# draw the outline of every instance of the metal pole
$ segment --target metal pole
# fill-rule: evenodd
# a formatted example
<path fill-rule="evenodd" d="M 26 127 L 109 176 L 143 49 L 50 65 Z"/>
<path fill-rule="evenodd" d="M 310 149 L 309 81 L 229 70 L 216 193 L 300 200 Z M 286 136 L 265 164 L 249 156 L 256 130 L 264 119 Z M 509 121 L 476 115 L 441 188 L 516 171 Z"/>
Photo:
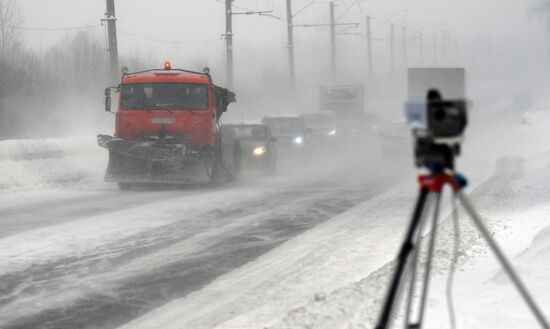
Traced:
<path fill-rule="evenodd" d="M 433 35 L 433 58 L 434 66 L 438 65 L 437 64 L 437 34 L 434 30 Z"/>
<path fill-rule="evenodd" d="M 423 63 L 423 35 L 420 31 L 419 36 L 419 64 L 422 65 Z"/>
<path fill-rule="evenodd" d="M 471 218 L 481 234 L 486 241 L 500 263 L 504 270 L 515 286 L 537 320 L 542 328 L 549 329 L 550 326 L 542 312 L 539 308 L 510 263 L 484 224 L 482 220 L 467 197 L 460 190 L 457 194 L 464 208 Z"/>
<path fill-rule="evenodd" d="M 106 0 L 106 19 L 108 27 L 108 46 L 110 65 L 111 79 L 113 83 L 118 83 L 120 79 L 119 63 L 118 54 L 117 36 L 116 29 L 116 22 L 115 7 L 114 0 Z"/>
<path fill-rule="evenodd" d="M 407 45 L 406 28 L 404 27 L 402 27 L 402 33 L 403 45 L 403 49 L 404 65 L 406 69 L 408 63 L 407 56 Z"/>
<path fill-rule="evenodd" d="M 391 23 L 390 34 L 390 73 L 393 78 L 394 70 L 394 60 L 395 62 L 394 53 L 394 35 L 395 27 L 394 23 Z"/>
<path fill-rule="evenodd" d="M 292 0 L 287 0 L 287 23 L 288 43 L 287 48 L 288 46 L 289 66 L 289 81 L 291 92 L 294 94 L 296 86 L 295 75 L 295 69 L 294 48 L 293 27 L 292 4 Z"/>
<path fill-rule="evenodd" d="M 334 11 L 334 2 L 331 1 L 329 4 L 330 14 L 330 25 L 331 47 L 331 67 L 332 81 L 334 82 L 336 79 L 336 25 Z"/>
<path fill-rule="evenodd" d="M 232 4 L 233 0 L 225 0 L 226 9 L 225 7 L 226 13 L 226 31 L 225 35 L 226 43 L 226 82 L 227 88 L 233 88 L 234 80 L 234 70 L 233 47 L 232 17 L 233 16 L 232 9 Z"/>
<path fill-rule="evenodd" d="M 368 65 L 369 77 L 372 82 L 373 69 L 372 56 L 372 45 L 371 24 L 371 17 L 367 15 L 366 20 L 366 26 L 367 32 L 366 30 L 367 42 L 367 47 Z"/>

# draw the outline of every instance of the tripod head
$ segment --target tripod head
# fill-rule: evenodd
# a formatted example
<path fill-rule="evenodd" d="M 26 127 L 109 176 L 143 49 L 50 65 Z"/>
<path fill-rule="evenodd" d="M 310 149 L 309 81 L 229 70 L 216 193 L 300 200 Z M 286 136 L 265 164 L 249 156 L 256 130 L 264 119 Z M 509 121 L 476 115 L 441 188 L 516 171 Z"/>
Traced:
<path fill-rule="evenodd" d="M 437 89 L 432 89 L 427 92 L 426 102 L 408 102 L 405 107 L 406 111 L 407 121 L 413 128 L 415 163 L 417 167 L 424 167 L 433 172 L 441 172 L 447 169 L 453 170 L 455 157 L 460 154 L 460 146 L 463 139 L 463 134 L 467 124 L 467 105 L 466 101 L 462 99 L 454 100 L 444 100 Z"/>

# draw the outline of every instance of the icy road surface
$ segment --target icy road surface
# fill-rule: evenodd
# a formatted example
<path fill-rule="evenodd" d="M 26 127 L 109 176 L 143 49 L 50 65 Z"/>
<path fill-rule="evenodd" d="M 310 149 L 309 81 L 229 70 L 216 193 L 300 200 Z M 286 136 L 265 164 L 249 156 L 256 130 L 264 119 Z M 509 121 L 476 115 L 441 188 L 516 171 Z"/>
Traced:
<path fill-rule="evenodd" d="M 172 190 L 143 190 L 121 192 L 113 185 L 99 183 L 60 188 L 25 191 L 14 193 L 3 192 L 0 203 L 0 328 L 115 328 L 174 299 L 182 297 L 206 285 L 216 278 L 249 262 L 287 240 L 376 195 L 390 186 L 390 180 L 379 178 L 367 180 L 347 179 L 332 175 L 322 175 L 315 178 L 282 177 L 236 184 L 220 190 L 205 188 L 187 188 Z"/>

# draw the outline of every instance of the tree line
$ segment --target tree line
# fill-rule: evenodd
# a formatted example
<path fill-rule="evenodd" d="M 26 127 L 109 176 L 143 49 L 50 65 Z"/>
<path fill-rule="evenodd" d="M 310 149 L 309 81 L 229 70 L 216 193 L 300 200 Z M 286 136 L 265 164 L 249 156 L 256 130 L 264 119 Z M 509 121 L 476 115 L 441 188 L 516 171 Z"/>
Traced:
<path fill-rule="evenodd" d="M 21 31 L 23 18 L 16 0 L 0 0 L 0 139 L 27 137 L 43 137 L 54 134 L 71 117 L 73 122 L 77 122 L 79 117 L 89 117 L 91 112 L 100 110 L 102 90 L 108 80 L 107 64 L 107 54 L 104 43 L 90 32 L 82 31 L 65 38 L 43 51 L 38 51 L 23 42 Z"/>

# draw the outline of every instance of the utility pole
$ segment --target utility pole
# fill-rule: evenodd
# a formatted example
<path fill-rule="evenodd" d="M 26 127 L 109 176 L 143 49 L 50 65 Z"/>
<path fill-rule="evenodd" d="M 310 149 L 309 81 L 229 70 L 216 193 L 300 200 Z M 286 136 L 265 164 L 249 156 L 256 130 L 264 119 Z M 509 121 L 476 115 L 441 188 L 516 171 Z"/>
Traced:
<path fill-rule="evenodd" d="M 393 78 L 394 70 L 395 59 L 394 52 L 394 46 L 395 32 L 394 34 L 395 28 L 395 24 L 393 23 L 391 23 L 390 32 L 390 73 Z"/>
<path fill-rule="evenodd" d="M 335 19 L 334 10 L 334 6 L 335 8 L 334 2 L 331 1 L 329 4 L 330 14 L 330 23 L 312 24 L 301 24 L 293 25 L 293 27 L 330 27 L 330 32 L 331 46 L 330 44 L 331 52 L 331 72 L 333 83 L 336 79 L 337 74 L 336 70 L 337 66 L 336 59 L 336 26 L 348 26 L 358 27 L 361 23 L 336 23 Z"/>
<path fill-rule="evenodd" d="M 434 29 L 433 36 L 433 61 L 435 67 L 437 64 L 437 35 Z"/>
<path fill-rule="evenodd" d="M 256 11 L 246 10 L 243 12 L 233 12 L 232 7 L 232 3 L 236 0 L 225 0 L 226 27 L 226 32 L 221 36 L 225 37 L 226 43 L 226 82 L 227 88 L 234 88 L 234 67 L 233 44 L 233 32 L 232 19 L 234 15 L 251 15 L 270 16 L 274 18 L 278 18 L 269 14 L 274 11 Z"/>
<path fill-rule="evenodd" d="M 367 15 L 366 20 L 366 31 L 367 43 L 367 47 L 368 65 L 369 77 L 372 81 L 373 70 L 372 55 L 372 45 L 371 24 L 371 17 Z"/>
<path fill-rule="evenodd" d="M 419 64 L 422 65 L 423 65 L 423 35 L 420 31 L 418 36 L 419 40 Z"/>
<path fill-rule="evenodd" d="M 331 1 L 329 4 L 330 14 L 330 25 L 331 47 L 331 67 L 332 81 L 335 82 L 336 78 L 336 25 L 334 11 L 334 2 Z"/>
<path fill-rule="evenodd" d="M 292 0 L 287 0 L 287 25 L 288 41 L 287 48 L 288 46 L 289 66 L 289 82 L 292 95 L 295 93 L 296 84 L 295 77 L 295 70 L 294 47 L 293 25 L 292 4 Z"/>
<path fill-rule="evenodd" d="M 232 20 L 233 15 L 232 10 L 232 4 L 233 0 L 225 0 L 226 20 L 226 31 L 225 35 L 226 43 L 226 88 L 233 88 L 234 82 L 234 70 L 233 47 L 233 43 Z"/>
<path fill-rule="evenodd" d="M 407 56 L 408 56 L 407 51 L 407 43 L 406 28 L 404 27 L 402 27 L 402 31 L 403 47 L 403 55 L 404 65 L 406 69 L 408 65 L 408 61 Z"/>
<path fill-rule="evenodd" d="M 112 83 L 118 83 L 120 78 L 119 64 L 118 53 L 117 36 L 116 29 L 116 22 L 115 7 L 114 0 L 106 0 L 106 18 L 101 21 L 107 22 L 108 26 L 108 48 L 110 64 L 110 70 Z"/>

